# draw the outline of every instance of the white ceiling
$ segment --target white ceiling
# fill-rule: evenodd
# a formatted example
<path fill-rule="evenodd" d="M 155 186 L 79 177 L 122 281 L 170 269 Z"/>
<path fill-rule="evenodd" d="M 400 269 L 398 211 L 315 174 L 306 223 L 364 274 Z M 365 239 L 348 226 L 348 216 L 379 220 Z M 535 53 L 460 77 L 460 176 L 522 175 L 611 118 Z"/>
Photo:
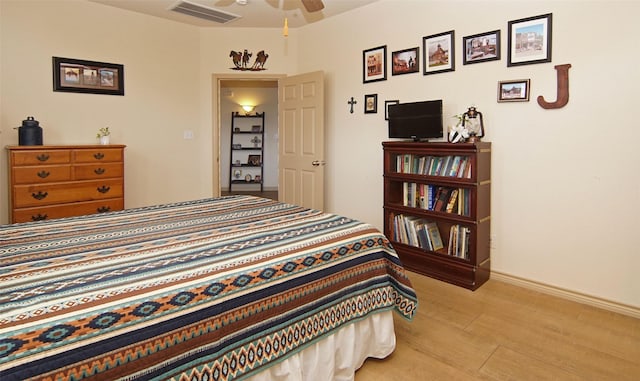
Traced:
<path fill-rule="evenodd" d="M 90 1 L 145 14 L 202 27 L 242 27 L 275 28 L 282 27 L 286 16 L 290 28 L 300 27 L 377 1 L 378 0 L 323 0 L 324 9 L 313 13 L 307 12 L 300 0 L 246 0 L 246 5 L 239 4 L 234 0 L 187 0 L 190 2 L 241 16 L 239 19 L 222 24 L 174 12 L 170 10 L 179 0 L 88 0 Z"/>

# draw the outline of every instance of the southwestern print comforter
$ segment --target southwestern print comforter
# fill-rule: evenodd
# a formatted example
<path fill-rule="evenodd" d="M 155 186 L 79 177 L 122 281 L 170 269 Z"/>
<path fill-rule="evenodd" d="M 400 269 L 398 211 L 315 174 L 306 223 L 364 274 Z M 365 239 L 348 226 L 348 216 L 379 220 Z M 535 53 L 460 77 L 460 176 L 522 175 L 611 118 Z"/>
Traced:
<path fill-rule="evenodd" d="M 370 226 L 351 219 L 257 197 L 233 196 L 140 208 L 105 214 L 0 226 L 0 380 L 44 379 L 49 380 L 77 380 L 89 377 L 106 380 L 127 379 L 227 380 L 245 378 L 345 326 L 379 311 L 394 310 L 410 320 L 417 306 L 417 299 L 400 261 L 384 236 Z"/>

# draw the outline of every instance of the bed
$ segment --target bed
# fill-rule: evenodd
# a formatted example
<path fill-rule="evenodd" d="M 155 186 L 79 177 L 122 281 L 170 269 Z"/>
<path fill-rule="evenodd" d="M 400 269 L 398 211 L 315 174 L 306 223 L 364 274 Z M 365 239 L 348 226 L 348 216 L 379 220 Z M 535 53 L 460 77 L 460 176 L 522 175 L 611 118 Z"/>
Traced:
<path fill-rule="evenodd" d="M 394 350 L 393 313 L 411 320 L 417 308 L 417 298 L 398 257 L 385 237 L 372 226 L 349 218 L 253 196 L 230 196 L 123 210 L 104 214 L 0 226 L 0 380 L 34 379 L 53 380 L 103 379 L 212 380 L 350 380 L 367 357 L 386 357 Z"/>

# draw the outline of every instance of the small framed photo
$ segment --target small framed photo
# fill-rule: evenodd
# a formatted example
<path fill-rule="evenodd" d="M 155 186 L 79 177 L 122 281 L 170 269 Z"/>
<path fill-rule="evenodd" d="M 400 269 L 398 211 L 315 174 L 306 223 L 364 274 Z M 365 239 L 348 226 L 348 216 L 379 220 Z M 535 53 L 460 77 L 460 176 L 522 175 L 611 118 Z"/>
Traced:
<path fill-rule="evenodd" d="M 386 51 L 386 45 L 363 51 L 363 83 L 367 83 L 372 82 L 386 80 L 387 78 Z"/>
<path fill-rule="evenodd" d="M 463 37 L 463 65 L 496 60 L 500 60 L 500 30 L 496 30 L 489 32 Z"/>
<path fill-rule="evenodd" d="M 393 52 L 392 53 L 392 75 L 398 75 L 419 72 L 419 64 L 418 60 L 419 54 L 419 47 Z"/>
<path fill-rule="evenodd" d="M 390 105 L 399 104 L 399 100 L 386 100 L 385 103 L 385 120 L 389 120 L 388 109 Z"/>
<path fill-rule="evenodd" d="M 248 155 L 248 164 L 252 166 L 260 166 L 261 164 L 261 155 Z"/>
<path fill-rule="evenodd" d="M 498 102 L 528 102 L 530 95 L 530 79 L 523 79 L 519 80 L 499 81 L 498 86 Z"/>
<path fill-rule="evenodd" d="M 124 65 L 100 62 L 57 57 L 53 57 L 53 91 L 65 92 L 88 93 L 124 96 Z"/>
<path fill-rule="evenodd" d="M 516 20 L 508 22 L 508 55 L 507 66 L 512 66 L 551 62 L 552 44 L 552 13 Z"/>
<path fill-rule="evenodd" d="M 446 32 L 423 37 L 423 74 L 425 75 L 446 72 L 455 70 L 455 55 L 454 30 Z"/>
<path fill-rule="evenodd" d="M 377 113 L 377 94 L 366 94 L 364 98 L 365 107 L 364 108 L 364 112 L 365 114 L 370 113 Z"/>
<path fill-rule="evenodd" d="M 261 132 L 262 127 L 259 125 L 252 125 L 251 128 L 251 132 Z"/>

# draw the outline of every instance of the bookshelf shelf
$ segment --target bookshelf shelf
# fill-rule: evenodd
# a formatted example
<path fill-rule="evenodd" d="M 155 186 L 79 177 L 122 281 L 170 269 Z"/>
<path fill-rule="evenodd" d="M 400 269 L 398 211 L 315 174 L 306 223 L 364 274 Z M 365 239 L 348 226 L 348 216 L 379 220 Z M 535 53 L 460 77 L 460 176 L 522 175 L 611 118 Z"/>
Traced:
<path fill-rule="evenodd" d="M 490 228 L 491 142 L 459 143 L 383 142 L 384 160 L 384 231 L 407 268 L 416 272 L 470 289 L 475 290 L 490 278 L 490 250 L 489 246 Z"/>

